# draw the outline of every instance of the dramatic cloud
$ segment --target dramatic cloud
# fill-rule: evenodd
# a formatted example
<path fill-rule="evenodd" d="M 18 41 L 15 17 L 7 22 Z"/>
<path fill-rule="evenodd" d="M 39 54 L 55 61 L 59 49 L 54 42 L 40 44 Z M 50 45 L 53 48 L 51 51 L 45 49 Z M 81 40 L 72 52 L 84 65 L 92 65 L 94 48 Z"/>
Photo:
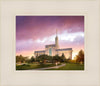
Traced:
<path fill-rule="evenodd" d="M 84 49 L 84 16 L 16 16 L 16 52 L 17 50 L 16 54 L 22 54 L 26 55 L 25 52 L 31 52 L 27 54 L 27 55 L 31 53 L 36 50 L 40 50 L 45 48 L 45 45 L 50 44 L 51 44 L 55 43 L 56 29 L 57 29 L 59 40 L 59 43 L 61 48 L 72 47 L 75 52 L 81 49 Z"/>

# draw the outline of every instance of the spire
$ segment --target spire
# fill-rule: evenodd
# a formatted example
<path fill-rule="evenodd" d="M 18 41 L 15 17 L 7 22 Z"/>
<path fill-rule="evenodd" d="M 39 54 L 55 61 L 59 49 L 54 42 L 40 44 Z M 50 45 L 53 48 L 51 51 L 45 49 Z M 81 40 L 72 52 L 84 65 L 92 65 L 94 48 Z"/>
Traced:
<path fill-rule="evenodd" d="M 56 30 L 56 37 L 57 35 L 57 28 Z"/>
<path fill-rule="evenodd" d="M 55 43 L 57 50 L 59 48 L 58 39 L 57 32 L 57 28 L 56 31 Z"/>

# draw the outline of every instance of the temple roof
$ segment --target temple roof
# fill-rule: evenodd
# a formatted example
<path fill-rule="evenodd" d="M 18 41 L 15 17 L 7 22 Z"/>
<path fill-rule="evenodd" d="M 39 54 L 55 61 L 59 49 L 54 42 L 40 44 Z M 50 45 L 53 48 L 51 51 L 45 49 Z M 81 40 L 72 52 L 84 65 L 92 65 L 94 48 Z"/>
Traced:
<path fill-rule="evenodd" d="M 48 45 L 44 46 L 47 48 L 48 47 L 55 47 L 57 45 L 53 44 Z"/>
<path fill-rule="evenodd" d="M 34 53 L 38 53 L 42 52 L 45 53 L 45 50 L 40 50 L 42 51 L 34 51 Z"/>
<path fill-rule="evenodd" d="M 63 51 L 72 50 L 72 48 L 66 48 L 62 49 L 56 49 L 56 51 Z"/>

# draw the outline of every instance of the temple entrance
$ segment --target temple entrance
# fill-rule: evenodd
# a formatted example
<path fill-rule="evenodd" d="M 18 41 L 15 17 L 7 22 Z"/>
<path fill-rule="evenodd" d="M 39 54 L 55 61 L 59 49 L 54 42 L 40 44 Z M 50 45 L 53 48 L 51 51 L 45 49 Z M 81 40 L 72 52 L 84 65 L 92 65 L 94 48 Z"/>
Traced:
<path fill-rule="evenodd" d="M 49 55 L 52 56 L 52 50 L 53 49 L 49 48 Z"/>

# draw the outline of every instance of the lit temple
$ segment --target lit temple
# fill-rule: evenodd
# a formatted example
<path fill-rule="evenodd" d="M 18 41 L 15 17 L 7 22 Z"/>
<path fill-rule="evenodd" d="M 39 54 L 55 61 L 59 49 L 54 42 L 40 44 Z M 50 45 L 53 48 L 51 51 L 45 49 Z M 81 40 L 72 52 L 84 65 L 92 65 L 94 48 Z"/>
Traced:
<path fill-rule="evenodd" d="M 60 49 L 59 46 L 58 38 L 57 33 L 57 29 L 56 31 L 55 44 L 47 45 L 45 46 L 45 50 L 39 51 L 35 51 L 34 53 L 35 57 L 41 55 L 45 54 L 48 55 L 53 56 L 57 55 L 61 56 L 63 53 L 65 55 L 66 59 L 72 59 L 72 48 L 68 48 Z"/>

